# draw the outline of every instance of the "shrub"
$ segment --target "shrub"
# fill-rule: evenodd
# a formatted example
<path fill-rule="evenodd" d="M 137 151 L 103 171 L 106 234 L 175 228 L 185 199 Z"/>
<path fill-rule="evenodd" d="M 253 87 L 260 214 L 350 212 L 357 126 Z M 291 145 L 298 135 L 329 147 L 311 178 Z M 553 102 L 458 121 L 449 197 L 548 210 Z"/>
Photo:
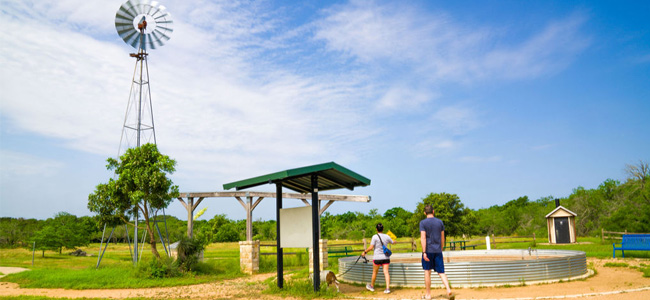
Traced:
<path fill-rule="evenodd" d="M 205 248 L 205 243 L 198 239 L 190 238 L 183 236 L 179 241 L 177 248 L 177 257 L 176 264 L 181 272 L 188 272 L 193 270 L 199 261 L 198 257 Z"/>
<path fill-rule="evenodd" d="M 152 257 L 148 264 L 144 263 L 138 265 L 138 270 L 137 270 L 139 277 L 156 278 L 167 278 L 179 276 L 180 274 L 177 269 L 174 265 L 174 259 L 167 257 L 163 257 L 159 259 L 154 257 Z"/>

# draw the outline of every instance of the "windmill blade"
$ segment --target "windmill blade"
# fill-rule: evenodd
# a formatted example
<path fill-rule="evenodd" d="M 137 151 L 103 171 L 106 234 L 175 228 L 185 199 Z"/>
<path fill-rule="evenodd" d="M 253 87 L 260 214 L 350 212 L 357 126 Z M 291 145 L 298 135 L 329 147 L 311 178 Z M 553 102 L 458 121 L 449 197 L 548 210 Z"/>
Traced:
<path fill-rule="evenodd" d="M 128 0 L 120 6 L 116 13 L 115 20 L 115 25 L 118 35 L 123 39 L 125 43 L 137 49 L 154 49 L 157 47 L 163 46 L 166 41 L 170 39 L 169 33 L 173 32 L 172 25 L 171 14 L 166 11 L 166 8 L 156 1 L 144 0 Z M 137 27 L 137 23 L 144 17 L 147 22 L 147 27 L 142 35 Z"/>

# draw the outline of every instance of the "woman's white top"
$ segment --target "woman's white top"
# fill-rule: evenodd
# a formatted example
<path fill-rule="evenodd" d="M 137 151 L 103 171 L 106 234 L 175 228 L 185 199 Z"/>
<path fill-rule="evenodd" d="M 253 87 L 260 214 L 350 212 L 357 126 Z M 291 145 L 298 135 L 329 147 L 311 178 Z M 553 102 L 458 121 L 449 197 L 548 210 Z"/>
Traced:
<path fill-rule="evenodd" d="M 382 233 L 379 233 L 372 236 L 371 243 L 374 247 L 374 253 L 373 260 L 383 260 L 388 259 L 390 258 L 386 257 L 383 251 L 382 243 L 388 247 L 388 245 L 393 243 L 392 239 L 386 234 Z M 381 236 L 381 243 L 379 238 L 378 237 L 379 234 Z"/>

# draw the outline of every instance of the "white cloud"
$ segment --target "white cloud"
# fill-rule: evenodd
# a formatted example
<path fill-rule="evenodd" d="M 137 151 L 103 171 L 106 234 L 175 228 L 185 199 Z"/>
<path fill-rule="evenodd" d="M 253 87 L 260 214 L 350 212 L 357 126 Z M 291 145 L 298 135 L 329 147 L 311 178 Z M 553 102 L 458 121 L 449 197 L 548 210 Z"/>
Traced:
<path fill-rule="evenodd" d="M 499 162 L 503 160 L 501 156 L 490 156 L 486 157 L 478 156 L 464 156 L 459 159 L 459 161 L 469 163 L 484 163 L 495 162 Z"/>
<path fill-rule="evenodd" d="M 443 107 L 435 112 L 431 118 L 432 120 L 433 126 L 438 128 L 438 130 L 448 132 L 454 135 L 462 135 L 481 126 L 477 113 L 471 108 L 460 105 L 456 105 L 452 106 Z"/>
<path fill-rule="evenodd" d="M 164 47 L 150 52 L 149 67 L 157 138 L 160 149 L 178 160 L 178 176 L 189 176 L 216 178 L 223 174 L 248 176 L 253 173 L 340 158 L 352 161 L 369 146 L 364 141 L 376 134 L 368 119 L 360 117 L 365 105 L 363 96 L 354 91 L 358 82 L 344 76 L 299 75 L 259 53 L 282 46 L 277 44 L 269 45 L 263 35 L 273 35 L 275 21 L 257 13 L 262 9 L 254 4 L 245 6 L 231 1 L 192 3 L 170 1 L 166 5 L 176 19 L 173 37 Z M 0 18 L 0 26 L 5 29 L 0 33 L 0 63 L 3 67 L 0 77 L 3 91 L 0 106 L 3 116 L 16 126 L 29 132 L 62 140 L 73 149 L 112 156 L 116 154 L 135 61 L 127 55 L 133 51 L 117 37 L 109 42 L 74 29 L 94 26 L 91 19 L 83 17 L 84 5 L 75 10 L 73 1 L 54 5 L 50 3 L 40 8 L 38 17 L 23 13 L 21 8 L 12 9 L 14 15 Z M 110 10 L 112 17 L 120 3 Z M 65 12 L 70 16 L 62 22 Z"/>
<path fill-rule="evenodd" d="M 2 177 L 25 176 L 36 176 L 34 175 L 49 177 L 54 176 L 60 169 L 64 167 L 63 163 L 53 160 L 17 152 L 0 149 L 0 173 Z"/>
<path fill-rule="evenodd" d="M 513 79 L 537 77 L 561 69 L 589 44 L 589 39 L 581 36 L 580 29 L 586 18 L 579 14 L 572 15 L 563 20 L 552 21 L 544 28 L 520 41 L 507 41 L 507 32 L 501 32 L 487 26 L 474 28 L 464 26 L 445 13 L 432 13 L 401 3 L 382 3 L 361 0 L 338 6 L 327 11 L 327 16 L 319 25 L 314 38 L 324 41 L 329 49 L 348 54 L 365 63 L 403 65 L 432 82 L 446 81 L 457 82 L 470 82 L 489 79 Z"/>

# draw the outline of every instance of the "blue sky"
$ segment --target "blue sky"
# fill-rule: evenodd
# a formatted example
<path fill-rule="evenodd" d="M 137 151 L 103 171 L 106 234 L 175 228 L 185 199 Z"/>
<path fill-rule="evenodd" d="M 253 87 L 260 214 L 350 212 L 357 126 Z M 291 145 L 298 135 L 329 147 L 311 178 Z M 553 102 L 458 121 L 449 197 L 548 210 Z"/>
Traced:
<path fill-rule="evenodd" d="M 377 209 L 381 213 L 397 205 L 411 211 L 430 192 L 456 193 L 466 206 L 475 209 L 501 204 L 524 195 L 533 200 L 548 196 L 567 197 L 578 186 L 594 188 L 608 178 L 625 181 L 624 165 L 650 159 L 650 1 L 179 1 L 162 1 L 174 18 L 174 33 L 164 47 L 150 51 L 149 66 L 158 146 L 162 152 L 177 160 L 177 172 L 171 176 L 182 192 L 220 191 L 224 183 L 300 166 L 334 161 L 373 180 L 369 187 L 335 193 L 371 195 L 370 204 L 337 203 L 328 209 L 331 213 Z M 134 62 L 128 54 L 134 51 L 115 33 L 114 16 L 122 1 L 0 0 L 0 149 L 0 216 L 46 219 L 61 211 L 88 216 L 87 197 L 97 184 L 108 181 L 105 158 L 117 155 Z M 208 199 L 200 207 L 209 207 L 203 219 L 223 213 L 234 219 L 246 218 L 236 199 Z M 273 219 L 273 202 L 263 200 L 254 213 L 254 218 Z M 184 220 L 184 208 L 176 200 L 167 211 Z M 273 191 L 271 185 L 257 190 Z"/>

